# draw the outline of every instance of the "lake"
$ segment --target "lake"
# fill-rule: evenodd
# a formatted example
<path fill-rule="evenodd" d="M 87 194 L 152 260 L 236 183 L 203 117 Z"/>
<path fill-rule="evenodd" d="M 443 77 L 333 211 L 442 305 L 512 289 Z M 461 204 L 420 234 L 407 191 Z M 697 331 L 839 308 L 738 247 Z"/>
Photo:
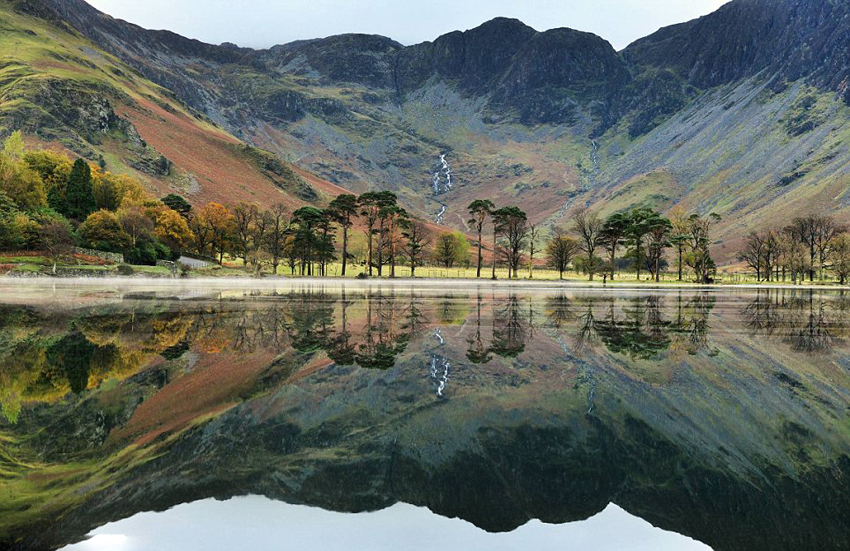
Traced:
<path fill-rule="evenodd" d="M 302 281 L 216 282 L 0 281 L 0 549 L 134 550 L 312 549 L 317 550 L 847 550 L 850 545 L 850 292 L 797 289 L 615 288 L 446 282 L 338 283 Z"/>

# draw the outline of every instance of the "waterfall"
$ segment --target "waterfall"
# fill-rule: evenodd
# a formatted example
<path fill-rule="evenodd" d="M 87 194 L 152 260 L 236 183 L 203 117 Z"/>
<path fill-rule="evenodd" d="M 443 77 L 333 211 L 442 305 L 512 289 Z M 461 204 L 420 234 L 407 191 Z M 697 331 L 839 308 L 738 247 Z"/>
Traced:
<path fill-rule="evenodd" d="M 447 154 L 445 153 L 439 155 L 438 165 L 433 175 L 432 184 L 433 198 L 442 208 L 435 217 L 436 224 L 442 223 L 447 207 L 444 202 L 439 199 L 439 196 L 449 192 L 453 186 L 453 176 L 451 168 L 446 158 Z"/>
<path fill-rule="evenodd" d="M 442 398 L 448 381 L 451 365 L 450 361 L 446 357 L 432 352 L 430 364 L 430 376 L 435 387 L 437 397 Z M 439 328 L 435 331 L 435 336 L 439 341 L 438 347 L 445 346 L 445 340 L 441 333 L 441 329 Z"/>

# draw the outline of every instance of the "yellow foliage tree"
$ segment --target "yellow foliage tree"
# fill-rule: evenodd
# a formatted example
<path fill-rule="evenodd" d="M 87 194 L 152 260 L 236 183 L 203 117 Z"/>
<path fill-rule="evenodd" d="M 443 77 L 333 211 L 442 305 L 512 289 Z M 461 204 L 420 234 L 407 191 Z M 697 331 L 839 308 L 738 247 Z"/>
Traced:
<path fill-rule="evenodd" d="M 156 214 L 155 221 L 155 228 L 154 233 L 157 239 L 175 252 L 181 252 L 193 241 L 194 236 L 185 219 L 177 212 L 171 209 L 165 208 Z"/>

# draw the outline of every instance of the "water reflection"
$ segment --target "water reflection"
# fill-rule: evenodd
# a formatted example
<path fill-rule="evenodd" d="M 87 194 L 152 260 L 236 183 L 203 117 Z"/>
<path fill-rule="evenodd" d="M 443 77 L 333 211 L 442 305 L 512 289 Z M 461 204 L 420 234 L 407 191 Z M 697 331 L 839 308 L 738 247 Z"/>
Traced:
<path fill-rule="evenodd" d="M 99 293 L 72 303 L 0 305 L 0 544 L 22 549 L 54 548 L 75 541 L 97 526 L 138 513 L 205 498 L 260 494 L 278 500 L 349 512 L 380 509 L 398 501 L 428 507 L 439 515 L 463 518 L 489 531 L 510 531 L 531 519 L 557 523 L 586 519 L 613 503 L 659 527 L 691 536 L 718 549 L 846 548 L 850 489 L 848 303 L 846 295 L 797 290 L 608 292 L 587 290 L 520 291 L 504 288 L 440 291 L 376 287 L 330 288 L 304 286 L 249 293 L 236 291 L 185 295 Z"/>

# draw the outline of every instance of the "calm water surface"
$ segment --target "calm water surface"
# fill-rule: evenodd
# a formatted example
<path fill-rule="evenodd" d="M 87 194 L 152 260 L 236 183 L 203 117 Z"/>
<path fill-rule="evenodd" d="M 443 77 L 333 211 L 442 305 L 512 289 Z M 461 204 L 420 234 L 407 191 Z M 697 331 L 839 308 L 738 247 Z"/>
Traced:
<path fill-rule="evenodd" d="M 627 289 L 430 285 L 324 285 L 316 283 L 260 283 L 258 288 L 232 288 L 225 284 L 0 284 L 0 548 L 92 550 L 230 549 L 401 550 L 845 550 L 850 548 L 850 293 L 785 289 L 761 290 Z"/>

